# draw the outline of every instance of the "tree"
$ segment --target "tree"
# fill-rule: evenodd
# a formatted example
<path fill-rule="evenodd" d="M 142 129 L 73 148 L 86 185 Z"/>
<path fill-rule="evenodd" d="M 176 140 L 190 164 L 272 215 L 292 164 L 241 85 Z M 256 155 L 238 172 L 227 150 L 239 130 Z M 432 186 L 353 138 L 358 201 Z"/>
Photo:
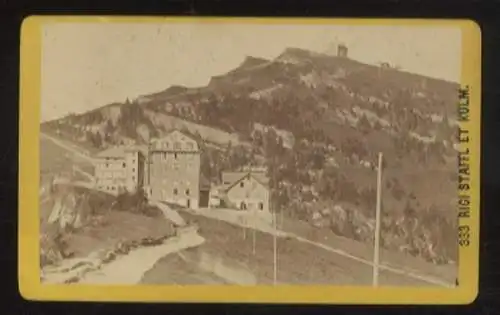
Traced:
<path fill-rule="evenodd" d="M 107 120 L 106 127 L 105 125 L 104 132 L 104 138 L 105 142 L 110 143 L 112 142 L 112 136 L 114 132 L 114 128 L 115 129 L 111 121 L 112 120 Z"/>
<path fill-rule="evenodd" d="M 366 116 L 366 115 L 363 114 L 359 119 L 357 126 L 357 129 L 361 131 L 365 135 L 369 133 L 372 128 L 372 127 L 369 121 Z"/>
<path fill-rule="evenodd" d="M 404 214 L 405 218 L 415 218 L 416 214 L 417 213 L 415 209 L 412 205 L 410 201 L 408 200 L 406 203 L 404 210 Z"/>
<path fill-rule="evenodd" d="M 148 210 L 146 205 L 148 204 L 146 194 L 142 188 L 134 192 L 135 193 L 124 192 L 118 195 L 116 199 L 115 208 L 121 211 L 128 211 L 138 213 L 143 213 Z"/>
<path fill-rule="evenodd" d="M 324 168 L 325 160 L 326 160 L 324 152 L 322 152 L 318 149 L 315 149 L 311 155 L 312 167 L 312 169 L 317 170 L 323 169 Z"/>
<path fill-rule="evenodd" d="M 98 149 L 102 147 L 102 137 L 100 133 L 101 132 L 98 132 L 94 134 L 94 139 L 93 143 L 94 147 L 98 148 Z"/>
<path fill-rule="evenodd" d="M 392 190 L 391 188 L 391 193 L 394 199 L 398 200 L 398 201 L 402 199 L 403 198 L 405 193 L 403 188 L 397 178 L 394 178 L 393 183 Z"/>
<path fill-rule="evenodd" d="M 318 190 L 321 197 L 330 200 L 337 200 L 338 198 L 339 187 L 337 170 L 333 167 L 328 167 L 324 172 L 319 183 L 319 188 Z"/>

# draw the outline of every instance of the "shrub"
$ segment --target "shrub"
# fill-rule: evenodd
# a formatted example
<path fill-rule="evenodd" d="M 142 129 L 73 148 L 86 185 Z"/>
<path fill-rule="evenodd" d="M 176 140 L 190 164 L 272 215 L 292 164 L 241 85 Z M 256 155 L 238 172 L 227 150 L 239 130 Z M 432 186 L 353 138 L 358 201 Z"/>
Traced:
<path fill-rule="evenodd" d="M 147 198 L 144 191 L 141 189 L 133 193 L 125 192 L 120 194 L 116 197 L 116 201 L 113 205 L 113 209 L 120 211 L 125 211 L 152 216 L 156 216 L 162 213 L 161 211 L 155 207 L 148 205 Z"/>

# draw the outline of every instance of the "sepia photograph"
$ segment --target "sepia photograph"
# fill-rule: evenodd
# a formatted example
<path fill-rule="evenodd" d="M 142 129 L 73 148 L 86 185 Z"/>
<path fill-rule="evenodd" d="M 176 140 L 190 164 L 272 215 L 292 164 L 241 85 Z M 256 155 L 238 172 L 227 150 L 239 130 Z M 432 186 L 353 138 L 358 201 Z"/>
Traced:
<path fill-rule="evenodd" d="M 56 22 L 43 24 L 41 38 L 39 236 L 41 284 L 144 285 L 299 285 L 432 287 L 447 288 L 459 287 L 459 219 L 457 215 L 459 176 L 457 157 L 459 148 L 457 107 L 462 73 L 462 29 L 451 25 L 425 27 L 415 24 L 375 25 L 225 22 L 206 23 L 195 20 L 158 23 Z"/>

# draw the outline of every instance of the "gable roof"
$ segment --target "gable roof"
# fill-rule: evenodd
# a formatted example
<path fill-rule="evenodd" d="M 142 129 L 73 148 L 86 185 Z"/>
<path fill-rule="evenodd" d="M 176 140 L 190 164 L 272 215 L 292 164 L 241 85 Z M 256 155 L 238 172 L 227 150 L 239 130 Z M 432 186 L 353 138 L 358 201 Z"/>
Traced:
<path fill-rule="evenodd" d="M 153 139 L 152 142 L 155 142 L 160 141 L 166 139 L 170 137 L 174 134 L 177 133 L 190 139 L 191 140 L 196 142 L 197 144 L 198 142 L 198 140 L 196 139 L 191 135 L 185 132 L 184 132 L 177 128 L 174 128 L 169 131 L 163 136 L 162 137 Z"/>
<path fill-rule="evenodd" d="M 250 172 L 245 172 L 239 171 L 237 172 L 223 172 L 222 175 L 222 180 L 223 184 L 227 185 L 231 185 L 233 183 L 237 181 Z"/>
<path fill-rule="evenodd" d="M 200 144 L 197 139 L 196 139 L 191 135 L 176 128 L 175 128 L 171 130 L 166 134 L 160 138 L 156 138 L 151 141 L 150 143 L 153 148 L 154 148 L 156 143 L 161 143 L 162 141 L 169 140 L 173 135 L 178 134 L 178 135 L 194 142 L 195 144 L 196 150 L 192 150 L 195 151 L 199 151 L 200 149 Z M 175 150 L 167 150 L 170 151 L 180 151 L 182 150 L 178 150 L 174 149 Z"/>
<path fill-rule="evenodd" d="M 228 180 L 223 182 L 223 188 L 226 192 L 232 188 L 244 179 L 248 177 L 252 177 L 254 179 L 260 184 L 266 188 L 269 188 L 269 179 L 264 173 L 256 172 L 228 172 L 223 174 L 223 181 L 224 177 Z"/>

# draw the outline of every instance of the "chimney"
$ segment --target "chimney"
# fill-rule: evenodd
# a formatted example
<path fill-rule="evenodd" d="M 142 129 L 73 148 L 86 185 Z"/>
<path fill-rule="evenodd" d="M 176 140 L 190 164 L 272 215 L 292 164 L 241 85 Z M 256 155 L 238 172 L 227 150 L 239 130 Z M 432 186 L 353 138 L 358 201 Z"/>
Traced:
<path fill-rule="evenodd" d="M 337 48 L 337 55 L 338 57 L 347 58 L 348 56 L 348 49 L 346 45 L 343 44 L 339 44 Z"/>

